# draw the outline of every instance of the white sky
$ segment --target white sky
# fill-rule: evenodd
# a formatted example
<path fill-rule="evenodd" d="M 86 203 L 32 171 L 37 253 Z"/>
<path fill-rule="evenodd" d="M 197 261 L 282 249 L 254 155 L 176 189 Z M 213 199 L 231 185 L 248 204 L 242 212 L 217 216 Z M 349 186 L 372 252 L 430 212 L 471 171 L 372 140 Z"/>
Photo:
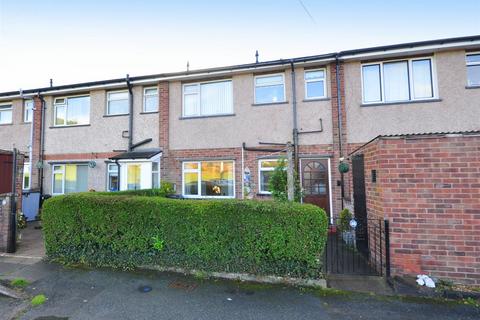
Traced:
<path fill-rule="evenodd" d="M 480 34 L 480 0 L 441 0 L 405 1 L 302 0 L 308 12 L 303 7 L 300 0 L 190 1 L 137 1 L 109 0 L 57 1 L 49 0 L 30 1 L 0 0 L 0 92 L 48 86 L 50 77 L 56 85 L 123 77 L 128 73 L 132 76 L 186 70 L 186 62 L 190 60 L 190 69 L 254 62 L 254 53 L 258 48 L 261 61 L 325 53 L 349 49 L 414 41 Z"/>

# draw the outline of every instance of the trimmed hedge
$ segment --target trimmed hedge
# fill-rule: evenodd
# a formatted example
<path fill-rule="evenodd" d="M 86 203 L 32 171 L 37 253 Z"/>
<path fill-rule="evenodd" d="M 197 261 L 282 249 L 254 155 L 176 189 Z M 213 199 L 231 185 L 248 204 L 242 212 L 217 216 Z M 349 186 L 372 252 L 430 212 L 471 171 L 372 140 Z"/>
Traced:
<path fill-rule="evenodd" d="M 83 193 L 50 198 L 43 204 L 42 217 L 47 254 L 51 259 L 66 264 L 80 264 L 103 267 L 133 268 L 144 265 L 156 265 L 164 267 L 178 267 L 203 271 L 229 272 L 300 277 L 322 277 L 322 256 L 327 234 L 327 219 L 324 211 L 317 207 L 310 205 L 261 201 L 219 200 L 180 200 L 155 197 L 124 195 L 107 195 L 96 193 Z"/>

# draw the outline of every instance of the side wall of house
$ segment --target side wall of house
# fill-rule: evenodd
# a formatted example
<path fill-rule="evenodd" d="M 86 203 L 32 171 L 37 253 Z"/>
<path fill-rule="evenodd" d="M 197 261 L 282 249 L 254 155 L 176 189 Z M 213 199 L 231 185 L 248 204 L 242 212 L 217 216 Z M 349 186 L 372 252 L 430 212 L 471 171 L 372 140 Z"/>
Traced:
<path fill-rule="evenodd" d="M 480 136 L 456 136 L 432 137 L 427 136 L 422 138 L 381 139 L 376 147 L 374 142 L 361 151 L 365 154 L 368 214 L 372 216 L 389 218 L 390 222 L 390 244 L 392 275 L 413 275 L 424 273 L 440 278 L 447 278 L 461 283 L 480 284 Z M 372 169 L 377 169 L 378 178 L 377 183 L 372 183 L 369 175 Z"/>

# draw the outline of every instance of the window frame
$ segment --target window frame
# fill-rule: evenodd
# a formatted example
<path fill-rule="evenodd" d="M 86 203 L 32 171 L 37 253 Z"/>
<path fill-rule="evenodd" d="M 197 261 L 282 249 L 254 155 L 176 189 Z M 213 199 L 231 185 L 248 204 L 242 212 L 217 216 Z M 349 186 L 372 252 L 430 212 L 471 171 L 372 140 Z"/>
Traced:
<path fill-rule="evenodd" d="M 475 87 L 480 87 L 480 84 L 470 84 L 468 77 L 468 67 L 471 66 L 480 66 L 480 62 L 469 62 L 467 61 L 467 57 L 473 55 L 480 55 L 480 51 L 476 51 L 474 52 L 466 52 L 465 55 L 465 59 L 467 72 L 466 76 L 467 82 L 467 87 L 472 87 L 477 88 Z"/>
<path fill-rule="evenodd" d="M 327 72 L 326 68 L 318 68 L 314 69 L 305 69 L 304 72 L 304 92 L 305 100 L 311 100 L 322 99 L 327 98 L 327 83 L 326 85 Z M 307 87 L 308 83 L 313 82 L 320 82 L 318 81 L 323 81 L 323 89 L 324 95 L 322 96 L 308 97 L 308 91 Z M 311 79 L 307 80 L 306 77 L 307 73 L 311 72 L 315 72 L 317 71 L 323 71 L 324 75 L 323 80 L 313 79 L 314 80 Z"/>
<path fill-rule="evenodd" d="M 34 100 L 30 99 L 26 99 L 28 100 L 24 100 L 23 107 L 24 105 L 23 114 L 23 122 L 26 123 L 31 123 L 33 120 L 34 102 Z M 31 119 L 29 120 L 27 119 L 28 111 L 29 109 L 31 112 Z M 30 103 L 31 103 L 31 109 L 27 108 L 27 104 Z"/>
<path fill-rule="evenodd" d="M 234 88 L 233 79 L 229 78 L 230 79 L 224 79 L 207 81 L 193 82 L 182 83 L 182 117 L 184 118 L 207 117 L 228 116 L 234 114 L 234 104 L 233 97 Z M 230 82 L 231 84 L 232 108 L 231 112 L 226 113 L 206 114 L 202 114 L 201 97 L 201 85 L 203 84 L 220 83 L 224 82 Z M 197 86 L 197 101 L 199 108 L 199 113 L 194 115 L 186 115 L 185 110 L 185 87 L 188 86 L 193 86 L 193 85 Z M 188 96 L 194 93 L 187 93 Z"/>
<path fill-rule="evenodd" d="M 128 89 L 123 89 L 121 90 L 106 91 L 106 115 L 109 116 L 116 116 L 129 115 L 130 112 L 128 107 L 126 113 L 113 113 L 115 114 L 110 113 L 110 101 L 121 101 L 126 99 L 110 99 L 110 94 L 121 93 L 127 93 L 127 106 L 130 98 L 129 96 L 130 94 Z"/>
<path fill-rule="evenodd" d="M 361 97 L 362 105 L 366 106 L 370 105 L 389 104 L 397 104 L 420 101 L 438 100 L 437 78 L 435 60 L 433 56 L 418 56 L 420 57 L 392 59 L 381 61 L 362 63 L 360 67 L 361 73 L 360 79 L 361 81 Z M 407 62 L 408 85 L 409 95 L 409 99 L 407 100 L 386 101 L 385 96 L 385 87 L 384 64 L 394 63 L 397 62 Z M 415 98 L 414 93 L 413 61 L 430 60 L 430 76 L 432 93 L 432 97 L 424 98 Z M 374 65 L 378 65 L 380 74 L 380 100 L 376 101 L 365 101 L 364 67 Z"/>
<path fill-rule="evenodd" d="M 254 104 L 257 105 L 265 105 L 282 103 L 286 103 L 287 102 L 286 91 L 285 74 L 286 73 L 283 72 L 279 73 L 272 73 L 259 75 L 255 75 L 254 78 L 253 84 L 254 88 Z M 257 102 L 257 98 L 256 93 L 257 84 L 256 80 L 259 78 L 265 78 L 269 77 L 278 76 L 279 75 L 283 76 L 282 77 L 283 91 L 283 98 L 285 98 L 281 101 L 269 102 Z M 261 85 L 258 87 L 265 87 L 270 86 L 273 84 Z"/>
<path fill-rule="evenodd" d="M 108 192 L 120 191 L 120 185 L 118 185 L 118 189 L 116 190 L 112 190 L 110 186 L 110 175 L 116 172 L 117 178 L 119 181 L 120 174 L 119 165 L 118 167 L 117 163 L 107 163 L 107 180 L 106 187 Z M 116 171 L 111 170 L 110 167 L 112 166 L 116 167 Z"/>
<path fill-rule="evenodd" d="M 182 161 L 182 196 L 186 198 L 209 199 L 234 199 L 236 196 L 236 185 L 235 164 L 235 160 L 203 160 L 198 161 L 192 160 L 188 160 L 186 161 Z M 232 162 L 233 180 L 232 178 L 233 184 L 233 196 L 201 196 L 201 185 L 202 179 L 201 164 L 209 162 Z M 198 195 L 185 195 L 185 173 L 197 173 L 198 178 L 197 179 L 197 185 Z M 185 169 L 185 163 L 197 163 L 197 169 Z"/>
<path fill-rule="evenodd" d="M 25 162 L 23 166 L 22 185 L 22 190 L 30 190 L 31 188 L 31 162 Z M 26 186 L 25 181 L 26 173 L 28 173 L 28 186 Z"/>
<path fill-rule="evenodd" d="M 156 86 L 153 86 L 149 87 L 144 87 L 143 90 L 143 113 L 155 113 L 159 111 L 159 88 Z M 147 97 L 153 97 L 151 96 L 155 96 L 157 97 L 156 102 L 157 100 L 156 110 L 152 111 L 147 111 L 146 108 L 146 103 Z M 147 94 L 147 90 L 151 90 L 155 88 L 156 92 L 155 94 Z"/>
<path fill-rule="evenodd" d="M 0 103 L 0 112 L 10 111 L 11 115 L 11 121 L 9 122 L 4 123 L 0 123 L 0 125 L 6 125 L 13 124 L 13 105 L 10 101 L 9 103 Z"/>
<path fill-rule="evenodd" d="M 270 195 L 273 193 L 267 190 L 262 190 L 261 181 L 261 172 L 266 171 L 274 171 L 275 169 L 275 167 L 271 168 L 268 168 L 262 169 L 261 163 L 271 161 L 276 161 L 277 163 L 281 161 L 281 159 L 279 158 L 266 158 L 264 159 L 259 159 L 258 162 L 258 193 L 264 195 Z M 287 160 L 284 161 L 287 162 Z"/>
<path fill-rule="evenodd" d="M 161 186 L 161 182 L 160 169 L 161 171 L 160 164 L 160 159 L 151 162 L 151 170 L 152 180 L 151 178 L 152 189 L 155 188 L 154 185 L 154 181 L 153 177 L 155 173 L 156 174 L 158 178 L 158 187 L 156 188 L 160 188 Z M 158 170 L 153 170 L 153 164 L 156 163 L 158 164 Z"/>
<path fill-rule="evenodd" d="M 83 94 L 81 95 L 64 96 L 58 97 L 54 97 L 53 102 L 53 127 L 67 127 L 76 126 L 89 125 L 90 123 L 91 108 L 90 99 L 91 97 L 88 93 L 87 95 Z M 88 122 L 84 123 L 74 124 L 67 124 L 68 120 L 67 118 L 68 106 L 68 99 L 73 98 L 80 98 L 82 97 L 89 97 L 89 101 Z M 65 122 L 62 126 L 62 124 L 58 124 L 56 123 L 57 117 L 57 107 L 58 107 L 61 106 L 65 107 Z M 62 103 L 57 103 L 57 100 L 59 100 L 62 99 L 65 101 Z"/>
<path fill-rule="evenodd" d="M 61 195 L 65 194 L 65 164 L 56 164 L 52 165 L 52 185 L 51 190 L 52 195 Z M 55 174 L 58 174 L 56 173 L 61 173 L 62 175 L 62 191 L 63 192 L 59 193 L 54 192 L 55 188 Z M 60 169 L 55 169 L 55 167 L 60 167 Z"/>

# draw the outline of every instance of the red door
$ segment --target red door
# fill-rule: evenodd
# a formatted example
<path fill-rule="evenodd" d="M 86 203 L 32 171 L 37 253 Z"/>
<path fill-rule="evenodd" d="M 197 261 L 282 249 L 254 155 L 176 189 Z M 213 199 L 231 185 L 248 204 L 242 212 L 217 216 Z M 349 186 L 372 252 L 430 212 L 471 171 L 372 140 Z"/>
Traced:
<path fill-rule="evenodd" d="M 303 202 L 313 204 L 323 208 L 329 217 L 330 215 L 329 192 L 328 159 L 301 159 L 302 185 L 304 195 Z"/>

